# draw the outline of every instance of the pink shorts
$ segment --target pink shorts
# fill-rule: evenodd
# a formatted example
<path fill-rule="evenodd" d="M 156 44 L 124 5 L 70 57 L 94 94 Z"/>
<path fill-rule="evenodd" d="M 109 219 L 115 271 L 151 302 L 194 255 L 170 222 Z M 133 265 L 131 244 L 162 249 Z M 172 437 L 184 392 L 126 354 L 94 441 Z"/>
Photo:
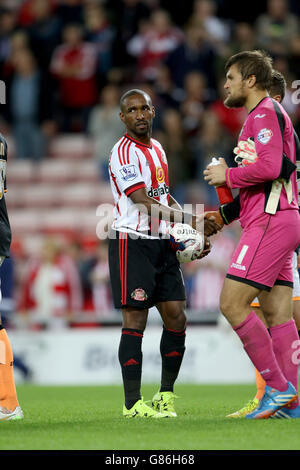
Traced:
<path fill-rule="evenodd" d="M 269 290 L 276 284 L 287 285 L 293 287 L 292 257 L 294 251 L 300 242 L 300 219 L 299 212 L 295 210 L 287 210 L 283 211 L 279 211 L 274 215 L 264 214 L 259 217 L 255 223 L 244 229 L 239 243 L 232 257 L 226 277 L 251 285 L 260 289 Z"/>

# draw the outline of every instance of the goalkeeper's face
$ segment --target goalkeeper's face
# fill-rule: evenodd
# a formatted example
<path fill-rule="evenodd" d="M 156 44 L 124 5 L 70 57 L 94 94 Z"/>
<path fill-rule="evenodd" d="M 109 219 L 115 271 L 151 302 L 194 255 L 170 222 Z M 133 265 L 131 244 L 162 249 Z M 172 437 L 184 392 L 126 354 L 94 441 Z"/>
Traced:
<path fill-rule="evenodd" d="M 245 106 L 247 99 L 247 90 L 245 82 L 242 78 L 241 74 L 237 68 L 236 65 L 232 65 L 228 71 L 226 75 L 226 81 L 224 87 L 227 96 L 224 101 L 224 105 L 229 108 L 239 108 Z"/>
<path fill-rule="evenodd" d="M 150 137 L 152 132 L 152 122 L 155 115 L 154 107 L 152 105 L 150 97 L 146 94 L 135 94 L 137 95 L 132 95 L 126 98 L 123 105 L 122 109 L 120 113 L 120 117 L 126 126 L 128 132 L 134 136 L 132 137 Z"/>

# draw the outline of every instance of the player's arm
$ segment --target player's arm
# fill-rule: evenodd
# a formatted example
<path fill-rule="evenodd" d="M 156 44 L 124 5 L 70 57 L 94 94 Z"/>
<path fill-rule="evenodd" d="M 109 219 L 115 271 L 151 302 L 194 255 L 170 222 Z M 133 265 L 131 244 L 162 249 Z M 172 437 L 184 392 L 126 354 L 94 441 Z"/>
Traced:
<path fill-rule="evenodd" d="M 237 195 L 232 202 L 230 202 L 226 204 L 221 205 L 217 211 L 211 211 L 205 212 L 205 217 L 207 218 L 214 217 L 216 222 L 217 223 L 221 226 L 228 225 L 239 218 L 240 210 L 240 200 L 239 195 Z"/>
<path fill-rule="evenodd" d="M 275 111 L 265 109 L 265 116 L 261 119 L 253 119 L 252 126 L 252 130 L 256 152 L 258 158 L 253 164 L 246 166 L 240 166 L 232 168 L 227 168 L 225 174 L 225 179 L 228 186 L 232 188 L 239 188 L 246 187 L 263 183 L 267 181 L 272 181 L 277 179 L 281 174 L 283 159 L 283 141 L 281 131 Z"/>
<path fill-rule="evenodd" d="M 200 224 L 204 223 L 204 233 L 206 236 L 210 236 L 216 233 L 222 228 L 213 220 L 207 219 L 202 216 L 197 216 L 193 214 L 185 212 L 181 209 L 177 209 L 163 204 L 148 195 L 145 188 L 140 188 L 131 193 L 129 196 L 134 203 L 139 205 L 139 209 L 150 216 L 154 214 L 160 220 L 165 220 L 172 223 L 189 223 L 195 230 L 201 231 Z"/>
<path fill-rule="evenodd" d="M 182 210 L 182 208 L 180 204 L 175 200 L 173 196 L 169 195 L 169 205 L 168 203 L 169 207 L 170 207 L 174 208 L 178 210 Z"/>

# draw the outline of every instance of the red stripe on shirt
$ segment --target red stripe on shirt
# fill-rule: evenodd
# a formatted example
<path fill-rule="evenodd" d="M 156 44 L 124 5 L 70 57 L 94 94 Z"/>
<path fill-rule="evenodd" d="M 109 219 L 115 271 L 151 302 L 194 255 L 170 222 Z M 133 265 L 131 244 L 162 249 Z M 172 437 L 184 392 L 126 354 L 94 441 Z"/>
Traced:
<path fill-rule="evenodd" d="M 109 171 L 115 187 L 117 191 L 119 198 L 120 201 L 121 195 L 121 193 L 116 182 L 116 179 L 113 173 L 112 172 L 110 162 L 109 165 Z M 118 211 L 119 215 L 121 215 L 121 213 L 119 207 L 119 201 L 118 201 L 116 205 L 116 207 Z"/>
<path fill-rule="evenodd" d="M 130 160 L 129 149 L 132 144 L 132 142 L 129 142 L 129 145 L 128 145 L 126 154 L 127 158 L 127 164 L 131 163 L 130 162 Z"/>
<path fill-rule="evenodd" d="M 142 176 L 142 169 L 141 165 L 140 158 L 137 152 L 135 152 L 138 159 L 138 161 L 140 173 Z"/>
<path fill-rule="evenodd" d="M 114 184 L 119 196 L 121 196 L 121 191 L 120 191 L 116 182 L 116 179 L 111 169 L 110 163 L 109 165 L 109 171 L 112 178 Z"/>
<path fill-rule="evenodd" d="M 135 185 L 131 186 L 124 191 L 127 197 L 132 193 L 138 189 L 144 188 L 146 187 L 144 182 L 139 182 L 141 183 L 136 183 Z"/>
<path fill-rule="evenodd" d="M 122 166 L 121 153 L 121 148 L 124 142 L 125 141 L 126 141 L 125 137 L 124 136 L 118 147 L 118 154 L 120 163 Z"/>
<path fill-rule="evenodd" d="M 127 163 L 126 160 L 126 151 L 130 143 L 128 140 L 126 140 L 122 148 L 122 156 L 123 164 L 125 165 Z"/>
<path fill-rule="evenodd" d="M 140 224 L 140 210 L 138 213 L 138 222 L 136 228 L 136 230 L 137 232 Z"/>
<path fill-rule="evenodd" d="M 140 148 L 149 164 L 149 166 L 151 174 L 151 185 L 153 189 L 159 188 L 158 187 L 158 182 L 156 176 L 156 167 L 152 156 L 148 149 L 149 148 Z M 154 199 L 158 200 L 160 199 L 157 195 Z"/>
<path fill-rule="evenodd" d="M 130 140 L 134 142 L 139 146 L 141 146 L 147 148 L 152 148 L 152 147 L 151 143 L 150 145 L 144 144 L 143 143 L 136 140 L 127 134 L 125 134 L 125 137 Z"/>

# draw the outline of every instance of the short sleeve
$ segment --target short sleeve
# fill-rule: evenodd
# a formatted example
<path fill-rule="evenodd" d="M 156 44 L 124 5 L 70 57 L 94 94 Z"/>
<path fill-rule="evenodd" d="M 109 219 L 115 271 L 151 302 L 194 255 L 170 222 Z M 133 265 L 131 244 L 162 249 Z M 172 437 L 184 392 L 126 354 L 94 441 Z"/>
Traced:
<path fill-rule="evenodd" d="M 146 187 L 144 179 L 142 175 L 139 159 L 134 146 L 125 144 L 125 145 L 120 144 L 119 146 L 114 148 L 111 157 L 110 168 L 112 176 L 120 192 L 125 193 L 127 197 L 133 192 L 138 189 Z"/>

